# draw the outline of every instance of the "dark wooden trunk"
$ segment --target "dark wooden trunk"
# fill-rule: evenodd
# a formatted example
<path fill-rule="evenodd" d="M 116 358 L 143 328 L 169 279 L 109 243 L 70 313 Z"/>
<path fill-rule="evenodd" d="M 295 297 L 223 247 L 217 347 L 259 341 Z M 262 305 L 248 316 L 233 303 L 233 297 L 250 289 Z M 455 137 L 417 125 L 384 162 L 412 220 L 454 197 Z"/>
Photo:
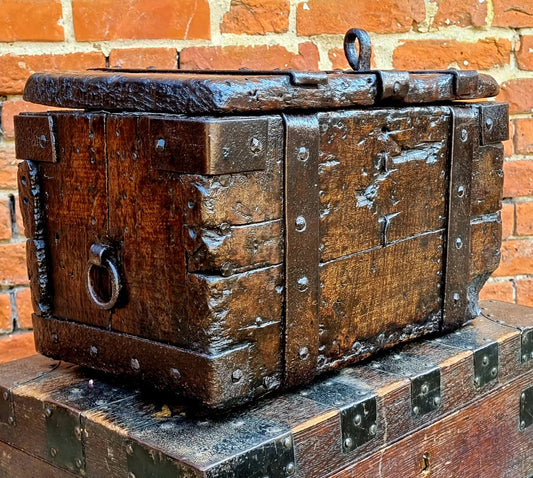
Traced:
<path fill-rule="evenodd" d="M 457 327 L 476 315 L 478 291 L 499 262 L 501 232 L 500 209 L 503 152 L 501 143 L 508 135 L 506 104 L 450 102 L 494 95 L 499 88 L 492 78 L 472 72 L 334 72 L 324 73 L 268 72 L 106 72 L 36 74 L 27 82 L 27 101 L 86 109 L 16 116 L 17 156 L 22 160 L 19 177 L 21 205 L 28 239 L 28 264 L 35 308 L 34 325 L 38 350 L 46 355 L 122 375 L 198 400 L 210 407 L 227 407 L 271 391 L 309 382 L 316 375 L 365 358 L 381 350 L 419 336 Z"/>
<path fill-rule="evenodd" d="M 366 364 L 345 368 L 342 372 L 291 393 L 286 393 L 231 413 L 205 417 L 186 404 L 124 388 L 93 372 L 38 356 L 0 365 L 0 475 L 12 478 L 41 477 L 155 477 L 280 478 L 363 477 L 414 478 L 418 476 L 480 478 L 525 477 L 533 473 L 533 309 L 502 303 L 484 303 L 481 314 L 468 325 L 440 338 L 407 345 Z"/>

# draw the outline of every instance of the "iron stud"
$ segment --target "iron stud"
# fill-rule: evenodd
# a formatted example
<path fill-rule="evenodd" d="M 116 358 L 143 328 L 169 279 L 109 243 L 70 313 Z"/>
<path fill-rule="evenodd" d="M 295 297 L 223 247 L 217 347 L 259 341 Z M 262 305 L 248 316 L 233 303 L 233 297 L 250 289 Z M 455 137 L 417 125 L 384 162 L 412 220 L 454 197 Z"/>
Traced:
<path fill-rule="evenodd" d="M 54 459 L 57 455 L 57 450 L 54 448 L 50 448 L 50 454 Z"/>
<path fill-rule="evenodd" d="M 140 370 L 140 364 L 137 358 L 132 358 L 130 362 L 131 368 L 136 371 Z"/>
<path fill-rule="evenodd" d="M 292 462 L 288 464 L 286 469 L 288 474 L 293 474 L 295 471 L 295 466 Z"/>
<path fill-rule="evenodd" d="M 253 154 L 257 154 L 261 152 L 262 148 L 262 144 L 260 140 L 254 137 L 253 137 L 250 142 L 250 149 Z"/>
<path fill-rule="evenodd" d="M 77 459 L 75 462 L 76 467 L 80 469 L 82 468 L 83 464 L 82 460 L 81 459 Z"/>
<path fill-rule="evenodd" d="M 81 441 L 82 437 L 82 433 L 80 427 L 75 427 L 74 432 L 77 439 L 77 440 Z"/>
<path fill-rule="evenodd" d="M 44 414 L 46 418 L 50 418 L 51 417 L 53 412 L 52 411 L 50 408 L 46 408 L 44 411 Z"/>
<path fill-rule="evenodd" d="M 47 138 L 44 134 L 39 137 L 39 146 L 43 149 L 47 146 L 48 140 Z"/>
<path fill-rule="evenodd" d="M 299 356 L 301 360 L 306 360 L 309 356 L 309 351 L 307 347 L 302 347 L 299 352 Z"/>
<path fill-rule="evenodd" d="M 14 417 L 10 416 L 8 418 L 8 424 L 10 425 L 14 425 L 15 421 Z"/>
<path fill-rule="evenodd" d="M 159 138 L 156 142 L 155 148 L 156 152 L 160 154 L 164 152 L 166 148 L 166 143 L 164 139 L 163 138 Z"/>
<path fill-rule="evenodd" d="M 232 374 L 232 381 L 235 383 L 239 382 L 242 378 L 243 377 L 243 373 L 240 369 L 236 369 Z"/>
<path fill-rule="evenodd" d="M 468 133 L 466 129 L 462 129 L 461 132 L 461 140 L 462 142 L 466 142 L 468 139 Z"/>
<path fill-rule="evenodd" d="M 234 267 L 232 263 L 228 262 L 224 262 L 221 266 L 221 273 L 223 277 L 227 277 L 231 276 L 234 272 Z"/>
<path fill-rule="evenodd" d="M 295 223 L 296 229 L 298 232 L 302 232 L 305 231 L 306 227 L 306 221 L 304 217 L 302 216 L 298 216 L 296 219 Z"/>
<path fill-rule="evenodd" d="M 299 148 L 298 153 L 298 159 L 303 162 L 307 161 L 310 155 L 309 150 L 305 147 L 303 146 Z"/>
<path fill-rule="evenodd" d="M 439 406 L 441 404 L 441 400 L 440 396 L 436 396 L 433 401 L 436 406 Z"/>
<path fill-rule="evenodd" d="M 346 438 L 344 442 L 345 449 L 346 448 L 352 448 L 353 444 L 353 442 L 352 438 Z"/>
<path fill-rule="evenodd" d="M 425 395 L 429 392 L 429 388 L 427 384 L 423 384 L 421 387 L 421 392 L 424 396 Z"/>
<path fill-rule="evenodd" d="M 128 474 L 128 478 L 136 478 L 136 476 L 133 472 L 129 472 Z"/>
<path fill-rule="evenodd" d="M 283 444 L 285 448 L 290 449 L 292 446 L 292 441 L 290 437 L 286 437 L 284 440 Z"/>
<path fill-rule="evenodd" d="M 126 453 L 130 456 L 132 456 L 134 454 L 134 450 L 132 445 L 130 444 L 129 443 L 126 447 Z"/>
<path fill-rule="evenodd" d="M 485 122 L 485 126 L 488 131 L 491 131 L 493 127 L 493 120 L 491 118 L 487 118 Z"/>
<path fill-rule="evenodd" d="M 413 409 L 413 413 L 416 417 L 418 415 L 420 410 L 418 406 L 415 406 Z"/>
<path fill-rule="evenodd" d="M 476 386 L 480 386 L 481 381 L 479 377 L 475 377 L 474 382 L 474 383 Z"/>
<path fill-rule="evenodd" d="M 520 424 L 520 429 L 523 430 L 526 428 L 526 424 L 525 421 L 521 421 Z"/>
<path fill-rule="evenodd" d="M 482 364 L 483 366 L 487 366 L 489 364 L 489 360 L 488 356 L 484 355 L 486 356 L 483 356 L 482 360 Z"/>
<path fill-rule="evenodd" d="M 3 398 L 5 401 L 9 400 L 9 393 L 8 391 L 4 391 L 3 394 Z"/>
<path fill-rule="evenodd" d="M 362 421 L 362 418 L 360 414 L 357 414 L 354 418 L 354 424 L 358 426 L 361 425 Z"/>
<path fill-rule="evenodd" d="M 492 368 L 490 373 L 492 377 L 496 377 L 498 372 L 498 371 L 497 367 L 494 367 Z"/>
<path fill-rule="evenodd" d="M 377 427 L 374 423 L 373 425 L 371 425 L 369 429 L 369 433 L 371 436 L 375 436 L 377 433 Z"/>

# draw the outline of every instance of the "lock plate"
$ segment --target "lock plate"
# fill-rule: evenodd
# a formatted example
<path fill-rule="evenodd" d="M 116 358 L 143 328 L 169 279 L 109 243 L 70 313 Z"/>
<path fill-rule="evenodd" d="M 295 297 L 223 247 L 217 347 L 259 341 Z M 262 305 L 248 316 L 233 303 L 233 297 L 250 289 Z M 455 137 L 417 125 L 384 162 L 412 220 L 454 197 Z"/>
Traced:
<path fill-rule="evenodd" d="M 497 379 L 499 367 L 498 346 L 497 342 L 493 342 L 482 348 L 476 350 L 473 355 L 474 365 L 474 383 L 476 387 L 481 387 Z"/>

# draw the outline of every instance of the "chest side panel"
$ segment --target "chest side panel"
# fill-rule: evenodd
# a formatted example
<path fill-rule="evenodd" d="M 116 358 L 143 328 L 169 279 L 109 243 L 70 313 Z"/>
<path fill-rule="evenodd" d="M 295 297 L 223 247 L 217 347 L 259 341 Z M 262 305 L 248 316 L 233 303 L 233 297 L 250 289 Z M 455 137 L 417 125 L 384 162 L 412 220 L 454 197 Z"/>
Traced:
<path fill-rule="evenodd" d="M 94 307 L 86 291 L 86 268 L 89 258 L 89 246 L 107 235 L 108 219 L 107 215 L 105 129 L 105 116 L 100 114 L 71 113 L 73 114 L 54 114 L 58 148 L 58 162 L 39 162 L 46 225 L 47 245 L 49 253 L 48 268 L 52 291 L 52 314 L 57 317 L 104 327 L 109 325 L 110 315 L 108 311 Z"/>
<path fill-rule="evenodd" d="M 183 199 L 179 192 L 179 179 L 152 167 L 149 152 L 149 145 L 145 142 L 146 120 L 135 115 L 108 115 L 106 135 L 108 152 L 109 198 L 109 238 L 119 246 L 127 295 L 124 299 L 124 306 L 113 309 L 112 328 L 135 335 L 177 344 L 186 345 L 187 341 L 185 273 L 185 256 L 182 238 Z"/>
<path fill-rule="evenodd" d="M 320 242 L 321 259 L 319 274 L 321 284 L 319 346 L 319 367 L 351 355 L 365 355 L 388 344 L 438 329 L 442 310 L 443 267 L 446 238 L 450 116 L 443 107 L 416 107 L 328 113 L 320 114 L 321 132 L 321 147 L 319 171 L 320 193 Z"/>

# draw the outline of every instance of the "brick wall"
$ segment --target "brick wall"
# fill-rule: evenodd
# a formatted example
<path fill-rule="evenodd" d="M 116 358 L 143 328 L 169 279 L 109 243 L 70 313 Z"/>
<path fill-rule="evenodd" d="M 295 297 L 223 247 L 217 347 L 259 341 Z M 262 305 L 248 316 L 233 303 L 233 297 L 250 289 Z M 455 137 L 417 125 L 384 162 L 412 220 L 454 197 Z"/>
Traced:
<path fill-rule="evenodd" d="M 29 295 L 25 270 L 22 228 L 16 197 L 16 164 L 13 151 L 13 114 L 38 108 L 23 101 L 21 97 L 25 80 L 34 70 L 79 69 L 106 66 L 129 68 L 263 68 L 326 69 L 347 67 L 341 47 L 344 32 L 355 25 L 370 32 L 374 45 L 376 67 L 385 69 L 472 68 L 489 72 L 502 83 L 501 99 L 511 104 L 513 139 L 506 144 L 505 182 L 503 222 L 505 240 L 502 249 L 502 265 L 483 291 L 483 296 L 533 305 L 533 117 L 533 0 L 171 0 L 5 0 L 0 3 L 0 83 L 2 136 L 0 142 L 0 333 L 31 326 Z"/>

